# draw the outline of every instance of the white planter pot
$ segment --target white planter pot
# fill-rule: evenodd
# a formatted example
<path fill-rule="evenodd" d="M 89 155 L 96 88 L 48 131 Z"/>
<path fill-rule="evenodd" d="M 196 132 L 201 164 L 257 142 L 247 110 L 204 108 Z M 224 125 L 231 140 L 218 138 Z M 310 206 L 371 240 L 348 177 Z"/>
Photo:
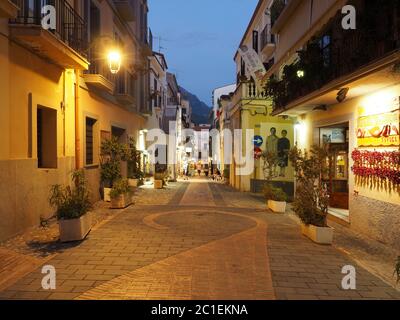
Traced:
<path fill-rule="evenodd" d="M 112 198 L 111 201 L 111 208 L 114 209 L 123 209 L 127 207 L 132 204 L 132 202 L 131 197 L 129 193 L 127 193 L 114 198 Z"/>
<path fill-rule="evenodd" d="M 287 203 L 285 202 L 281 202 L 270 200 L 268 200 L 268 208 L 272 210 L 275 213 L 285 213 L 286 211 L 286 207 Z"/>
<path fill-rule="evenodd" d="M 92 226 L 92 214 L 89 212 L 79 218 L 75 219 L 64 220 L 64 219 L 58 221 L 59 225 L 60 237 L 60 242 L 80 241 L 84 239 L 90 231 Z"/>
<path fill-rule="evenodd" d="M 162 189 L 163 187 L 163 180 L 154 180 L 154 188 L 157 189 Z"/>
<path fill-rule="evenodd" d="M 107 202 L 111 202 L 110 191 L 111 193 L 111 188 L 104 188 L 104 201 Z"/>
<path fill-rule="evenodd" d="M 313 241 L 319 244 L 326 244 L 331 245 L 333 242 L 333 237 L 334 229 L 330 227 L 319 227 L 312 225 L 308 225 L 308 226 L 302 223 L 301 225 L 302 233 L 302 234 L 306 236 Z"/>
<path fill-rule="evenodd" d="M 138 187 L 139 183 L 139 179 L 128 179 L 129 186 L 132 187 Z"/>

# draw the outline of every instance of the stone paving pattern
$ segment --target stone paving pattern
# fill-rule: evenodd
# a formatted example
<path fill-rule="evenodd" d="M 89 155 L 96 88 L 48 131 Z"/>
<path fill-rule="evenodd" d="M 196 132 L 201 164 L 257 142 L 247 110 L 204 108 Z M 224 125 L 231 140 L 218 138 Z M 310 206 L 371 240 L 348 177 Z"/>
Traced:
<path fill-rule="evenodd" d="M 255 299 L 400 299 L 399 292 L 359 266 L 355 262 L 332 246 L 320 246 L 301 236 L 298 223 L 288 215 L 276 215 L 266 211 L 264 201 L 257 196 L 237 192 L 224 185 L 203 180 L 194 180 L 169 185 L 165 190 L 142 189 L 137 193 L 136 204 L 122 211 L 116 211 L 111 218 L 95 227 L 85 241 L 69 245 L 44 262 L 57 268 L 57 289 L 51 292 L 41 289 L 42 269 L 33 263 L 31 272 L 25 275 L 19 275 L 17 281 L 0 292 L 0 298 L 7 299 Z M 347 291 L 341 289 L 342 267 L 349 264 L 357 267 L 357 290 Z"/>

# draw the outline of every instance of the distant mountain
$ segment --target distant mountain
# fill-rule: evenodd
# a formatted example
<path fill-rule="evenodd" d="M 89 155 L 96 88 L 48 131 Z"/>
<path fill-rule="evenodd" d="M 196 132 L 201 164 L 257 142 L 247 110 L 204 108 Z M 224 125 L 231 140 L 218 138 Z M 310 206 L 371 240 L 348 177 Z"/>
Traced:
<path fill-rule="evenodd" d="M 182 87 L 179 87 L 181 93 L 184 99 L 189 101 L 192 109 L 192 122 L 196 123 L 197 124 L 205 124 L 209 123 L 209 114 L 211 110 L 211 109 L 207 104 L 202 101 L 195 95 L 191 93 Z"/>

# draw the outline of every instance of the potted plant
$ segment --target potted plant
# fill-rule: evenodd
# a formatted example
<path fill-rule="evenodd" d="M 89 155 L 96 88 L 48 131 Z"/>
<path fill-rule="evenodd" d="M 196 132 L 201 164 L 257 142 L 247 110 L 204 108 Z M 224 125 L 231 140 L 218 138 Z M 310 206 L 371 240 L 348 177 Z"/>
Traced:
<path fill-rule="evenodd" d="M 397 259 L 397 262 L 395 268 L 395 273 L 397 277 L 397 283 L 400 283 L 400 255 Z"/>
<path fill-rule="evenodd" d="M 113 137 L 110 139 L 104 140 L 101 145 L 101 184 L 103 188 L 103 197 L 104 201 L 110 202 L 111 200 L 110 194 L 113 184 L 116 180 L 121 179 L 121 161 L 126 155 L 126 151 L 123 145 L 119 143 L 117 137 Z"/>
<path fill-rule="evenodd" d="M 114 209 L 122 209 L 127 207 L 131 204 L 132 204 L 130 187 L 127 179 L 121 179 L 116 181 L 115 181 L 112 188 L 110 193 L 111 201 L 111 208 Z"/>
<path fill-rule="evenodd" d="M 162 189 L 166 183 L 165 180 L 167 176 L 167 169 L 165 165 L 162 165 L 158 163 L 156 163 L 155 167 L 154 184 L 154 188 L 157 189 Z"/>
<path fill-rule="evenodd" d="M 141 184 L 143 183 L 144 175 L 144 174 L 140 169 L 141 152 L 137 150 L 136 146 L 136 142 L 131 138 L 129 143 L 127 159 L 128 169 L 128 180 L 129 186 L 133 187 L 137 187 Z"/>
<path fill-rule="evenodd" d="M 269 209 L 276 213 L 284 213 L 286 212 L 287 198 L 287 194 L 280 188 L 275 187 L 267 183 L 264 187 L 264 194 L 267 201 L 267 205 Z"/>
<path fill-rule="evenodd" d="M 300 219 L 302 224 L 302 233 L 315 242 L 321 244 L 332 244 L 333 240 L 333 229 L 327 225 L 327 220 L 329 201 L 329 196 L 326 185 L 323 183 L 322 178 L 325 174 L 326 169 L 324 164 L 327 154 L 325 150 L 317 146 L 313 146 L 309 152 L 305 151 L 303 152 L 296 147 L 290 151 L 289 158 L 293 165 L 296 175 L 296 192 L 293 206 L 293 210 Z"/>
<path fill-rule="evenodd" d="M 269 152 L 264 152 L 261 156 L 263 160 L 263 167 L 264 179 L 266 182 L 263 189 L 265 198 L 267 202 L 267 207 L 276 213 L 285 213 L 286 209 L 287 194 L 280 188 L 273 186 L 272 180 L 277 176 L 276 169 L 277 171 L 278 157 L 277 153 Z"/>
<path fill-rule="evenodd" d="M 92 205 L 89 199 L 89 194 L 83 170 L 72 172 L 72 181 L 73 187 L 69 186 L 64 187 L 60 185 L 54 185 L 51 187 L 49 201 L 51 206 L 56 209 L 56 213 L 59 224 L 60 236 L 61 242 L 78 241 L 83 240 L 90 231 L 92 226 L 92 219 L 90 211 L 92 207 Z"/>

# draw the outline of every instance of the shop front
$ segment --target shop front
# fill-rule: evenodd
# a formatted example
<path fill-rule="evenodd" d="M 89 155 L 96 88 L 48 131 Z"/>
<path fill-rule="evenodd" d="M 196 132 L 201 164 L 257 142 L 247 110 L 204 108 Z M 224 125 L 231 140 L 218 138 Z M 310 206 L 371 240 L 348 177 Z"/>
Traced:
<path fill-rule="evenodd" d="M 328 154 L 325 162 L 327 170 L 324 177 L 330 196 L 330 207 L 329 212 L 331 218 L 348 226 L 356 231 L 363 233 L 381 242 L 400 248 L 400 236 L 399 232 L 400 220 L 400 139 L 399 131 L 400 85 L 395 85 L 372 93 L 347 100 L 341 103 L 330 105 L 322 110 L 314 110 L 298 117 L 298 123 L 295 130 L 295 141 L 300 148 L 308 149 L 313 145 L 318 145 L 325 148 Z"/>

